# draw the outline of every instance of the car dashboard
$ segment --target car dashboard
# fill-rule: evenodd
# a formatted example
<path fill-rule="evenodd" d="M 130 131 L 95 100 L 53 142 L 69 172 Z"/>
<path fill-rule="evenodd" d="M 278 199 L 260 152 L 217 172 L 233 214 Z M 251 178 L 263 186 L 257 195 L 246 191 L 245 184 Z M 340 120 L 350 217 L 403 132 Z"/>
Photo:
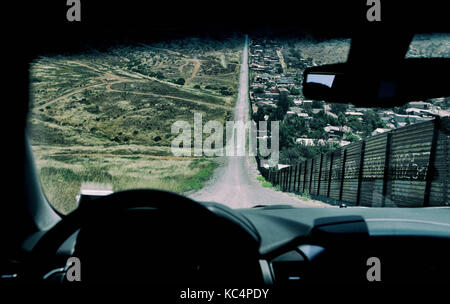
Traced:
<path fill-rule="evenodd" d="M 232 269 L 230 282 L 234 282 L 235 278 L 244 277 L 238 272 L 249 263 L 254 264 L 258 281 L 248 282 L 249 286 L 255 284 L 297 292 L 299 288 L 321 284 L 338 286 L 352 284 L 362 285 L 385 284 L 395 285 L 404 284 L 443 283 L 450 270 L 450 208 L 363 208 L 359 207 L 337 208 L 296 208 L 286 205 L 261 206 L 245 209 L 231 209 L 218 203 L 200 203 L 215 215 L 240 228 L 258 243 L 258 254 L 249 254 L 249 247 L 225 245 L 217 248 L 232 248 L 229 252 L 233 252 L 233 259 L 224 252 L 210 260 L 209 268 L 206 272 L 209 280 L 214 276 L 220 276 L 223 268 L 215 264 L 223 264 Z M 46 274 L 45 279 L 51 281 L 56 278 L 61 281 L 65 274 L 61 265 L 69 256 L 74 255 L 79 229 L 60 246 L 55 259 L 54 267 Z M 25 245 L 31 248 L 40 237 L 34 237 Z"/>
<path fill-rule="evenodd" d="M 410 284 L 426 282 L 443 282 L 450 270 L 450 208 L 417 208 L 413 209 L 395 208 L 294 208 L 287 206 L 265 206 L 234 211 L 251 223 L 260 236 L 260 263 L 265 282 L 277 286 L 300 286 L 304 284 L 320 282 L 334 284 L 348 284 L 353 283 L 366 285 L 375 282 L 391 284 Z M 379 273 L 375 276 L 373 272 L 376 261 Z"/>

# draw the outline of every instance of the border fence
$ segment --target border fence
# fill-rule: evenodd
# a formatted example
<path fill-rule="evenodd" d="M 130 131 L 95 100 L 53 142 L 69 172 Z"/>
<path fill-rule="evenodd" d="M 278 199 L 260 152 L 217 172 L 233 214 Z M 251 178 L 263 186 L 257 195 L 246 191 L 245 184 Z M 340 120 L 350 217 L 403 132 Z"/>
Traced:
<path fill-rule="evenodd" d="M 450 191 L 449 187 L 450 171 L 450 117 L 442 118 L 437 117 L 433 120 L 403 127 L 350 144 L 333 151 L 282 169 L 260 167 L 258 159 L 258 167 L 263 177 L 275 186 L 279 185 L 282 191 L 304 193 L 308 193 L 319 198 L 324 198 L 359 206 L 380 207 L 409 207 L 450 206 Z"/>

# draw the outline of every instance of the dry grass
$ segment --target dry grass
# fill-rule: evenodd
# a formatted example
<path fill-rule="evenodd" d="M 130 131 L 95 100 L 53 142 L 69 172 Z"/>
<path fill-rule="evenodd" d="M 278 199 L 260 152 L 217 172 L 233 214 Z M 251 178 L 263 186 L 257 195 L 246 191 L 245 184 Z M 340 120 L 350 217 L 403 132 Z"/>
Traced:
<path fill-rule="evenodd" d="M 217 164 L 212 158 L 174 157 L 170 150 L 171 141 L 179 134 L 171 134 L 171 124 L 179 119 L 193 123 L 194 113 L 202 113 L 204 122 L 211 120 L 222 122 L 229 119 L 236 99 L 239 73 L 238 65 L 243 41 L 241 37 L 222 41 L 193 39 L 166 42 L 153 45 L 118 46 L 102 52 L 94 51 L 75 55 L 37 58 L 30 66 L 30 92 L 32 103 L 28 126 L 30 138 L 44 190 L 50 201 L 60 212 L 67 213 L 76 207 L 76 197 L 83 182 L 90 182 L 110 184 L 114 191 L 139 188 L 154 188 L 182 193 L 201 188 L 204 182 L 210 178 Z M 216 88 L 226 87 L 232 95 L 224 96 L 219 89 L 206 89 L 207 85 Z M 173 84 L 174 80 L 182 77 L 188 82 L 184 85 Z"/>
<path fill-rule="evenodd" d="M 76 153 L 64 153 L 64 149 L 56 147 L 52 148 L 48 146 L 43 147 L 33 146 L 33 149 L 43 188 L 50 202 L 63 213 L 68 213 L 76 207 L 76 196 L 80 191 L 81 184 L 85 182 L 94 182 L 112 185 L 113 191 L 130 189 L 149 188 L 165 190 L 180 193 L 200 189 L 205 181 L 209 179 L 217 165 L 213 159 L 184 157 L 158 156 L 134 152 L 129 154 L 118 154 L 119 149 L 110 154 L 99 151 L 84 149 L 77 150 Z"/>

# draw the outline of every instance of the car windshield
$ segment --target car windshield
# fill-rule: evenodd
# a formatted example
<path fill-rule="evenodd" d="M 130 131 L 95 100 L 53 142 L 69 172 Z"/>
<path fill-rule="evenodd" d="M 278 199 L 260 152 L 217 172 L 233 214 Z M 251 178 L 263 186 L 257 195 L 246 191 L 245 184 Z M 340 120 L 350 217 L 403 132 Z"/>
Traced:
<path fill-rule="evenodd" d="M 217 40 L 209 37 L 194 37 L 148 43 L 119 44 L 101 49 L 95 48 L 76 53 L 47 55 L 34 59 L 30 65 L 30 113 L 28 119 L 28 132 L 42 186 L 50 203 L 64 215 L 77 208 L 80 193 L 98 195 L 128 189 L 147 188 L 160 189 L 184 194 L 196 200 L 222 203 L 233 208 L 244 208 L 264 205 L 287 204 L 299 207 L 331 207 L 342 204 L 373 207 L 448 206 L 449 134 L 450 97 L 412 101 L 404 106 L 392 108 L 359 108 L 349 104 L 306 99 L 302 92 L 303 72 L 308 67 L 347 61 L 351 40 L 346 38 L 324 39 L 309 35 L 293 38 L 279 38 L 268 35 L 236 35 Z M 406 57 L 450 57 L 450 35 L 446 34 L 415 35 Z"/>

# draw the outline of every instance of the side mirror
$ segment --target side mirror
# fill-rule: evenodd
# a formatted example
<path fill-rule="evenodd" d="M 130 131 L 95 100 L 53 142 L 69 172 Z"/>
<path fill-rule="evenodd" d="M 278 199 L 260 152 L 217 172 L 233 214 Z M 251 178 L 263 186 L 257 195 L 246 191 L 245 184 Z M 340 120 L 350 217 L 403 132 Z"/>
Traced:
<path fill-rule="evenodd" d="M 357 106 L 374 107 L 389 107 L 402 105 L 410 101 L 450 96 L 450 58 L 414 58 L 406 59 L 398 65 L 380 69 L 372 66 L 352 66 L 346 63 L 307 68 L 304 73 L 303 86 L 303 93 L 305 98 L 333 102 L 352 103 Z"/>

